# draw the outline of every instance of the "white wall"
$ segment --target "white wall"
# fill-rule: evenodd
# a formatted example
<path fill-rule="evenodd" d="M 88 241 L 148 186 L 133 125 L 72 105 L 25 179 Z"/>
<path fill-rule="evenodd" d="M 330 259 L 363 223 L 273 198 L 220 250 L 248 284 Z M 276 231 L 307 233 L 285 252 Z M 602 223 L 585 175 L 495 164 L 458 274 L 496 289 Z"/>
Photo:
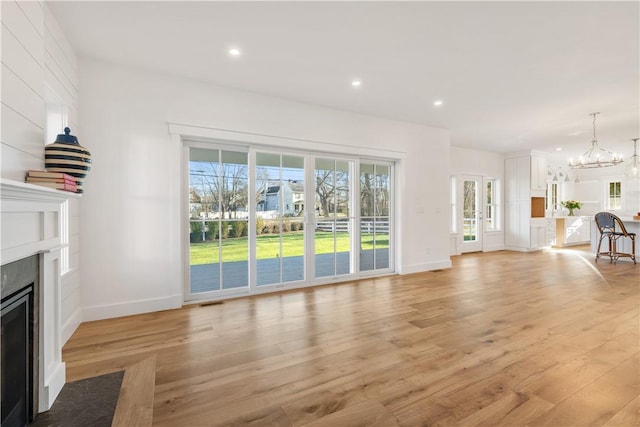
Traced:
<path fill-rule="evenodd" d="M 478 175 L 484 178 L 494 178 L 499 180 L 500 186 L 500 194 L 502 221 L 502 227 L 500 231 L 485 232 L 483 242 L 483 251 L 491 251 L 504 249 L 504 154 L 500 153 L 470 149 L 452 146 L 450 149 L 451 155 L 451 169 L 450 174 L 459 178 L 460 175 Z M 462 233 L 452 233 L 450 236 L 450 253 L 454 255 L 460 255 L 462 246 Z M 462 225 L 462 212 L 459 210 L 458 220 L 460 229 Z M 459 195 L 459 204 L 461 204 L 461 195 Z"/>
<path fill-rule="evenodd" d="M 443 225 L 448 223 L 449 131 L 354 114 L 125 68 L 105 63 L 82 60 L 80 64 L 80 109 L 83 119 L 82 143 L 92 151 L 93 163 L 90 179 L 86 181 L 82 207 L 83 288 L 82 301 L 84 320 L 176 307 L 182 302 L 182 267 L 180 261 L 180 148 L 168 135 L 168 122 L 295 139 L 290 142 L 303 151 L 313 144 L 304 141 L 313 141 L 334 144 L 331 149 L 344 152 L 374 148 L 407 152 L 406 159 L 400 162 L 400 248 L 402 259 L 399 271 L 407 273 L 450 266 L 447 229 Z"/>
<path fill-rule="evenodd" d="M 2 24 L 2 150 L 2 178 L 24 181 L 26 168 L 43 168 L 43 133 L 46 123 L 44 96 L 45 87 L 44 82 L 45 57 L 44 48 L 44 6 L 40 3 L 17 2 L 10 1 L 0 3 Z"/>
<path fill-rule="evenodd" d="M 2 178 L 17 181 L 24 181 L 26 171 L 30 169 L 44 169 L 44 148 L 45 142 L 46 126 L 46 104 L 52 102 L 64 106 L 68 113 L 68 125 L 78 130 L 76 56 L 54 18 L 42 2 L 24 2 L 4 1 L 0 3 L 2 26 L 2 101 L 1 110 L 2 124 L 0 152 Z M 70 202 L 70 272 L 63 277 L 61 288 L 62 297 L 61 314 L 63 328 L 62 337 L 65 342 L 80 323 L 80 297 L 79 200 L 73 198 Z"/>

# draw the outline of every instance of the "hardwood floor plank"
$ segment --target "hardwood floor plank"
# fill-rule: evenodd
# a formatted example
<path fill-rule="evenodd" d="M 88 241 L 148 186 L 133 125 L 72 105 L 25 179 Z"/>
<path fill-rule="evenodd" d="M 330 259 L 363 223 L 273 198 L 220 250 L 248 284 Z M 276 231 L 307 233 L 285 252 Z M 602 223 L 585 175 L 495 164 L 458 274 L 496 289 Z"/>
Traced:
<path fill-rule="evenodd" d="M 393 416 L 377 401 L 370 399 L 346 409 L 333 413 L 314 422 L 302 425 L 310 427 L 333 427 L 337 426 L 348 427 L 355 426 L 386 427 L 398 427 L 398 424 Z"/>
<path fill-rule="evenodd" d="M 534 421 L 536 425 L 547 426 L 570 425 L 604 425 L 640 394 L 640 352 L 626 361 L 612 369 L 594 381 L 590 383 L 563 401 L 554 406 L 551 410 Z"/>
<path fill-rule="evenodd" d="M 594 358 L 581 356 L 571 361 L 556 367 L 546 372 L 544 376 L 539 378 L 538 381 L 532 383 L 528 386 L 521 389 L 521 392 L 534 394 L 539 397 L 549 402 L 556 404 L 562 401 L 584 387 L 584 385 L 592 382 L 613 368 L 613 364 L 607 363 Z"/>
<path fill-rule="evenodd" d="M 637 397 L 630 402 L 608 421 L 604 426 L 607 427 L 611 427 L 640 426 L 640 397 Z"/>
<path fill-rule="evenodd" d="M 149 357 L 127 368 L 122 382 L 121 389 L 112 423 L 112 427 L 144 427 L 152 425 L 153 415 L 156 361 L 154 357 Z"/>
<path fill-rule="evenodd" d="M 480 426 L 493 427 L 502 426 L 509 427 L 518 425 L 522 426 L 529 425 L 535 419 L 552 408 L 554 405 L 534 395 L 529 395 L 518 392 L 515 393 L 511 392 L 493 403 L 475 412 L 459 421 L 458 426 Z"/>
<path fill-rule="evenodd" d="M 640 350 L 640 268 L 624 263 L 594 263 L 592 254 L 580 249 L 518 253 L 505 251 L 471 254 L 452 258 L 452 269 L 399 276 L 389 276 L 229 300 L 212 306 L 192 305 L 179 309 L 81 324 L 62 350 L 69 381 L 129 368 L 145 360 L 154 360 L 153 387 L 135 393 L 147 398 L 140 415 L 132 409 L 123 424 L 142 419 L 159 426 L 192 425 L 263 425 L 286 426 L 317 425 L 376 425 L 405 426 L 466 425 L 543 426 L 637 425 L 640 397 L 638 357 Z M 152 378 L 148 370 L 142 377 Z"/>
<path fill-rule="evenodd" d="M 281 407 L 277 406 L 267 408 L 257 411 L 256 410 L 220 425 L 231 426 L 229 427 L 251 426 L 262 427 L 266 426 L 281 427 L 289 427 L 293 425 Z M 206 425 L 216 425 L 218 421 L 214 419 Z"/>

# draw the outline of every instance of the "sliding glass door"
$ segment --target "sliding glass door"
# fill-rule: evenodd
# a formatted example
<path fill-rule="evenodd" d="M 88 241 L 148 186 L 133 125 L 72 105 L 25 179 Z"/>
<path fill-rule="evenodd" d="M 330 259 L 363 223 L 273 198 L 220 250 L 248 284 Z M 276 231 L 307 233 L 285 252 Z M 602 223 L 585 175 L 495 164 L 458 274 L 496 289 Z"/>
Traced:
<path fill-rule="evenodd" d="M 390 209 L 391 201 L 391 166 L 386 164 L 360 162 L 360 272 L 389 269 L 391 265 L 390 237 L 391 225 L 391 213 Z"/>
<path fill-rule="evenodd" d="M 315 237 L 314 241 L 315 253 L 315 277 L 317 278 L 351 274 L 354 270 L 352 257 L 353 247 L 353 226 L 354 222 L 351 193 L 353 162 L 324 158 L 316 158 L 314 174 L 315 192 Z"/>
<path fill-rule="evenodd" d="M 248 287 L 249 256 L 248 247 L 248 157 L 246 152 L 219 150 L 190 147 L 189 152 L 189 230 L 190 294 L 204 293 L 236 288 Z"/>
<path fill-rule="evenodd" d="M 372 161 L 263 149 L 241 148 L 197 142 L 187 143 L 188 163 L 188 271 L 187 300 L 206 299 L 268 291 L 272 288 L 290 288 L 393 271 L 393 162 Z"/>
<path fill-rule="evenodd" d="M 256 207 L 256 286 L 261 286 L 305 280 L 305 230 L 303 218 L 305 210 L 304 157 L 298 156 L 256 152 L 255 183 Z"/>

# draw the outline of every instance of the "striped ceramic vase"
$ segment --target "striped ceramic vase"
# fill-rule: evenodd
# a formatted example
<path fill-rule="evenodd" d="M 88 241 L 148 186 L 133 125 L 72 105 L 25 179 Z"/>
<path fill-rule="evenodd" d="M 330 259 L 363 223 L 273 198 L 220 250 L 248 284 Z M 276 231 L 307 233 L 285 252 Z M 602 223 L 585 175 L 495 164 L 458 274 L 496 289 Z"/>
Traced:
<path fill-rule="evenodd" d="M 82 186 L 83 180 L 90 169 L 91 163 L 91 156 L 89 152 L 79 144 L 76 136 L 70 134 L 70 128 L 65 127 L 64 134 L 59 134 L 55 142 L 45 146 L 45 167 L 47 171 L 54 172 L 63 172 L 75 178 L 77 183 L 78 193 L 83 193 Z"/>

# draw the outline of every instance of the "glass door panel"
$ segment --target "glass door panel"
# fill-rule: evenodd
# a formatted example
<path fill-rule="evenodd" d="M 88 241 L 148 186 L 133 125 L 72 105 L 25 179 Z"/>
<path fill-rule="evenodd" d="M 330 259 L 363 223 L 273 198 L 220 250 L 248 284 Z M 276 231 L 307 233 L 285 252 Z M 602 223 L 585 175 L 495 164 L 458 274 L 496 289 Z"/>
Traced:
<path fill-rule="evenodd" d="M 304 225 L 303 221 L 304 209 L 304 157 L 258 152 L 256 156 L 256 268 L 257 286 L 304 280 Z"/>
<path fill-rule="evenodd" d="M 198 293 L 212 291 L 220 289 L 220 283 L 219 244 L 215 230 L 218 222 L 206 221 L 203 219 L 196 219 L 192 216 L 190 223 L 190 261 L 191 293 Z"/>
<path fill-rule="evenodd" d="M 220 215 L 219 228 L 220 232 L 222 272 L 222 288 L 227 289 L 248 286 L 248 262 L 249 258 L 248 241 L 248 219 L 249 215 L 248 202 L 248 158 L 247 153 L 227 151 L 221 151 L 221 169 L 219 179 L 220 184 L 219 199 Z"/>
<path fill-rule="evenodd" d="M 390 192 L 391 188 L 390 177 L 390 167 L 386 165 L 369 163 L 360 163 L 360 211 L 361 215 L 360 222 L 360 271 L 366 271 L 391 268 L 390 236 L 391 225 L 390 216 Z"/>
<path fill-rule="evenodd" d="M 190 245 L 189 257 L 190 269 L 190 293 L 194 294 L 248 286 L 248 174 L 248 153 L 190 147 L 189 154 L 189 189 Z"/>
<path fill-rule="evenodd" d="M 352 162 L 330 159 L 316 158 L 314 174 L 315 182 L 315 234 L 314 238 L 315 248 L 315 271 L 316 277 L 328 277 L 353 273 L 353 269 L 351 256 L 352 250 L 352 231 L 354 220 L 351 214 L 351 177 Z"/>
<path fill-rule="evenodd" d="M 463 225 L 462 229 L 463 233 L 462 252 L 482 251 L 482 210 L 481 197 L 482 193 L 481 189 L 482 177 L 463 177 L 462 181 L 463 213 Z"/>

